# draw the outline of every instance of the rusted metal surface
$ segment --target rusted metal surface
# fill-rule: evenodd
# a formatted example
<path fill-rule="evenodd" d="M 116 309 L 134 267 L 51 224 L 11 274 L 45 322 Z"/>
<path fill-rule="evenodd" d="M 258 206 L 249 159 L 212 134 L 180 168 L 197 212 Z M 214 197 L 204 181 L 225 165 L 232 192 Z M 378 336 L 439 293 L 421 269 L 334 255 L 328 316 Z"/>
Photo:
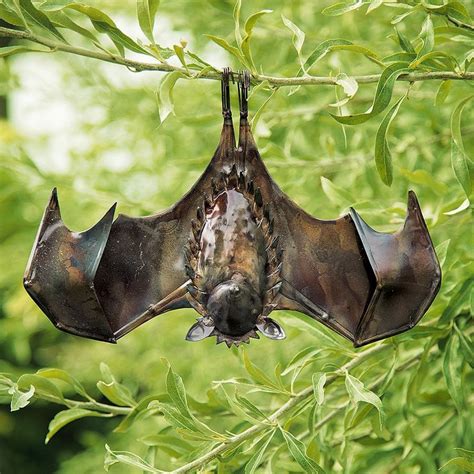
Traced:
<path fill-rule="evenodd" d="M 290 309 L 302 312 L 319 321 L 360 346 L 404 331 L 414 326 L 425 313 L 438 291 L 441 279 L 440 268 L 415 193 L 409 193 L 407 218 L 404 227 L 395 234 L 379 233 L 370 228 L 354 210 L 337 220 L 323 221 L 309 215 L 286 196 L 271 178 L 257 150 L 247 119 L 248 76 L 244 73 L 238 80 L 240 111 L 239 139 L 236 146 L 232 122 L 229 87 L 230 71 L 223 73 L 222 90 L 224 123 L 219 144 L 207 169 L 190 191 L 172 208 L 154 216 L 135 218 L 121 215 L 112 223 L 113 207 L 94 228 L 82 233 L 72 233 L 62 224 L 55 190 L 45 213 L 25 275 L 25 288 L 58 328 L 81 336 L 112 342 L 156 315 L 178 308 L 192 307 L 201 315 L 185 337 L 192 342 L 214 335 L 218 341 L 237 345 L 261 334 L 274 339 L 285 338 L 284 330 L 268 315 L 275 310 Z"/>

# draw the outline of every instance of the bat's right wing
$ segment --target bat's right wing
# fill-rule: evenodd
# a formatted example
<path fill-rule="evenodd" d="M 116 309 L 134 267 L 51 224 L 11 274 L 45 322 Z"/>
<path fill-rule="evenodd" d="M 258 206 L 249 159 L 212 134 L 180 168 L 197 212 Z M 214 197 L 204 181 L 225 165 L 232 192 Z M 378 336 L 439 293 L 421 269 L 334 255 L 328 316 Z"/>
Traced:
<path fill-rule="evenodd" d="M 334 221 L 320 221 L 309 216 L 300 209 L 292 208 L 286 215 L 285 229 L 293 229 L 283 251 L 283 278 L 281 308 L 299 310 L 320 321 L 351 340 L 356 347 L 403 332 L 417 324 L 437 294 L 441 280 L 440 267 L 415 194 L 410 191 L 408 199 L 408 211 L 405 223 L 401 230 L 393 234 L 380 233 L 369 227 L 352 208 L 350 215 Z"/>
<path fill-rule="evenodd" d="M 356 347 L 400 333 L 414 326 L 427 310 L 436 295 L 440 285 L 441 273 L 437 258 L 415 194 L 410 191 L 408 199 L 408 212 L 404 227 L 395 234 L 379 233 L 370 228 L 353 209 L 350 214 L 336 220 L 324 221 L 312 217 L 287 197 L 271 178 L 262 161 L 254 142 L 247 122 L 243 119 L 240 130 L 240 142 L 249 179 L 258 187 L 269 210 L 273 226 L 273 235 L 278 236 L 281 253 L 281 270 L 282 286 L 273 309 L 287 309 L 300 311 L 316 319 L 352 341 Z"/>

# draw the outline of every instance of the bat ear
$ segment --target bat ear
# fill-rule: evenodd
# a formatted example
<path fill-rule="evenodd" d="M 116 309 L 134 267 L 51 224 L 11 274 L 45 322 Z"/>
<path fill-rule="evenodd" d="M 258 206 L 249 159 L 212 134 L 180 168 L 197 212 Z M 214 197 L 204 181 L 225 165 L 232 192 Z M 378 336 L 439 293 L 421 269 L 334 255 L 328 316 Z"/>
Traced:
<path fill-rule="evenodd" d="M 185 339 L 188 341 L 195 342 L 199 341 L 211 335 L 214 329 L 214 326 L 208 326 L 203 323 L 202 320 L 198 320 L 197 322 L 192 325 L 187 334 Z"/>
<path fill-rule="evenodd" d="M 280 340 L 286 338 L 286 335 L 282 328 L 273 319 L 266 317 L 263 322 L 257 325 L 257 329 L 263 334 L 267 337 L 271 339 Z"/>

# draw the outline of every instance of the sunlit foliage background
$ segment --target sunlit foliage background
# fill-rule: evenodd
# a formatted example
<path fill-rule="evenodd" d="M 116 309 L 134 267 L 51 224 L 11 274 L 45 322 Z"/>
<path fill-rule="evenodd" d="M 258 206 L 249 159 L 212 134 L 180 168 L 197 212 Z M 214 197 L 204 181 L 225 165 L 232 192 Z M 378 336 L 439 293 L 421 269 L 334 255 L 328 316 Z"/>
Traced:
<path fill-rule="evenodd" d="M 31 53 L 0 60 L 0 91 L 8 100 L 8 116 L 0 122 L 0 370 L 5 375 L 0 395 L 0 473 L 95 473 L 101 471 L 106 448 L 132 452 L 159 468 L 171 470 L 201 456 L 212 447 L 212 442 L 192 439 L 176 430 L 155 410 L 120 432 L 114 431 L 123 417 L 79 419 L 61 430 L 46 446 L 44 442 L 50 420 L 64 407 L 43 399 L 40 388 L 23 410 L 10 412 L 11 386 L 6 382 L 45 367 L 59 367 L 80 381 L 95 400 L 112 405 L 95 385 L 109 376 L 99 370 L 103 361 L 136 399 L 166 392 L 167 360 L 183 380 L 193 415 L 221 433 L 238 433 L 258 422 L 241 413 L 252 409 L 233 397 L 235 389 L 268 416 L 291 397 L 286 391 L 297 392 L 316 383 L 316 395 L 281 420 L 282 427 L 304 443 L 307 452 L 296 457 L 282 431 L 277 430 L 257 463 L 245 472 L 305 472 L 316 462 L 328 472 L 434 472 L 454 457 L 445 472 L 468 468 L 469 449 L 473 450 L 472 405 L 472 262 L 473 230 L 469 202 L 452 169 L 450 116 L 458 103 L 473 93 L 472 83 L 454 80 L 439 93 L 440 81 L 395 84 L 393 104 L 411 88 L 388 134 L 394 168 L 391 188 L 382 183 L 374 163 L 374 138 L 383 114 L 361 125 L 342 127 L 328 113 L 364 112 L 371 104 L 377 84 L 361 85 L 353 100 L 339 108 L 329 107 L 345 96 L 341 87 L 315 86 L 273 91 L 263 87 L 251 97 L 250 108 L 253 115 L 265 102 L 253 129 L 265 163 L 281 188 L 310 213 L 323 219 L 336 218 L 353 206 L 379 231 L 394 231 L 403 223 L 408 188 L 416 191 L 442 264 L 444 281 L 439 295 L 419 327 L 378 345 L 386 347 L 350 372 L 370 388 L 380 397 L 383 407 L 382 428 L 378 402 L 365 393 L 360 404 L 348 385 L 347 375 L 336 370 L 364 352 L 308 319 L 287 313 L 275 315 L 289 335 L 285 342 L 253 341 L 244 352 L 262 374 L 243 362 L 243 350 L 229 350 L 209 339 L 194 345 L 182 340 L 196 315 L 190 309 L 165 314 L 134 331 L 114 346 L 75 337 L 57 331 L 23 291 L 22 276 L 41 215 L 52 188 L 57 185 L 65 224 L 80 231 L 94 224 L 116 200 L 121 214 L 145 215 L 168 207 L 183 195 L 203 170 L 217 145 L 221 122 L 219 82 L 207 80 L 178 80 L 173 92 L 174 113 L 161 123 L 158 88 L 164 74 L 153 72 L 134 73 L 122 67 L 62 53 L 42 54 Z M 290 31 L 282 22 L 282 14 L 307 34 L 301 54 L 305 57 L 324 39 L 345 38 L 374 51 L 380 59 L 401 51 L 391 19 L 408 11 L 412 1 L 397 10 L 383 5 L 366 15 L 366 6 L 339 16 L 323 16 L 320 11 L 332 2 L 243 1 L 242 19 L 263 8 L 274 10 L 261 18 L 253 30 L 252 51 L 257 70 L 273 76 L 294 77 L 300 67 Z M 157 16 L 155 31 L 158 44 L 169 48 L 181 41 L 215 67 L 243 67 L 204 35 L 209 33 L 234 42 L 233 2 L 229 1 L 162 1 Z M 326 76 L 381 73 L 382 67 L 357 52 L 334 51 L 320 60 L 311 73 Z M 453 30 L 435 33 L 435 48 L 444 50 L 461 62 L 473 45 L 473 34 L 447 23 L 445 17 L 432 15 L 435 28 L 449 25 Z M 209 471 L 241 472 L 268 439 L 254 439 L 206 465 Z M 134 1 L 87 1 L 106 12 L 132 37 L 146 41 L 136 21 Z M 420 8 L 396 26 L 417 47 L 426 11 Z M 473 151 L 473 110 L 466 107 L 460 123 L 466 152 Z M 323 399 L 317 387 L 324 374 L 337 376 Z M 88 45 L 81 36 L 62 30 L 73 45 Z M 57 382 L 66 397 L 80 399 L 71 386 Z M 111 472 L 135 472 L 135 468 L 121 463 L 112 465 Z M 173 405 L 173 397 L 161 396 L 158 400 Z M 268 389 L 268 376 L 280 389 Z M 335 415 L 313 430 L 331 412 Z M 28 393 L 30 382 L 18 389 Z"/>

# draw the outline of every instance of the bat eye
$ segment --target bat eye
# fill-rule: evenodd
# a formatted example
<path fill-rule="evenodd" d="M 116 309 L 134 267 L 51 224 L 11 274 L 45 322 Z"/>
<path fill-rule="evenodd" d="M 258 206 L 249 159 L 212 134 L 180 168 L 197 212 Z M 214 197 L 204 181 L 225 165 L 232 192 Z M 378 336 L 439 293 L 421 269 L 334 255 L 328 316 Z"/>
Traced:
<path fill-rule="evenodd" d="M 282 328 L 275 321 L 270 318 L 265 318 L 263 322 L 257 325 L 257 329 L 268 338 L 278 340 L 285 339 L 286 335 Z"/>
<path fill-rule="evenodd" d="M 196 342 L 201 340 L 207 337 L 212 333 L 214 329 L 213 325 L 209 326 L 205 325 L 200 319 L 199 321 L 192 325 L 187 334 L 185 339 L 192 342 Z"/>

